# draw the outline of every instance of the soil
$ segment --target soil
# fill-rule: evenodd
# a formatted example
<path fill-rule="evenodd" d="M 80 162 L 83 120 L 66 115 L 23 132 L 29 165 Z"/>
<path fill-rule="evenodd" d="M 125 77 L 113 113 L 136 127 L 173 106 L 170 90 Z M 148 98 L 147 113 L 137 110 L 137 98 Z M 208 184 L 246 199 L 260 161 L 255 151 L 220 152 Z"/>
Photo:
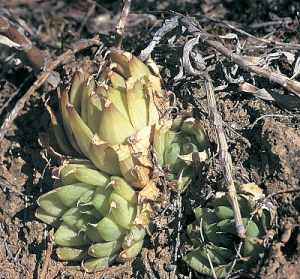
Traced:
<path fill-rule="evenodd" d="M 260 186 L 277 208 L 277 220 L 274 229 L 274 238 L 270 248 L 266 252 L 265 258 L 249 276 L 253 278 L 299 278 L 300 268 L 300 118 L 296 110 L 288 110 L 275 102 L 266 101 L 241 92 L 236 84 L 216 90 L 217 105 L 223 119 L 236 179 L 239 183 L 253 182 Z M 54 187 L 50 169 L 59 164 L 41 143 L 48 131 L 49 118 L 44 105 L 48 98 L 55 103 L 55 92 L 44 86 L 29 100 L 0 145 L 0 279 L 40 278 L 45 261 L 46 251 L 51 251 L 51 229 L 34 218 L 37 198 Z M 203 166 L 201 178 L 187 189 L 181 197 L 169 189 L 164 189 L 161 203 L 156 209 L 156 214 L 150 227 L 151 235 L 147 237 L 142 253 L 132 262 L 121 264 L 95 274 L 86 274 L 78 267 L 60 262 L 52 252 L 46 278 L 204 278 L 189 269 L 180 258 L 185 250 L 183 243 L 186 239 L 184 229 L 192 220 L 191 209 L 223 183 L 223 176 L 217 165 L 211 163 Z M 297 0 L 251 1 L 224 0 L 206 1 L 189 0 L 185 1 L 138 1 L 133 1 L 132 10 L 133 14 L 129 19 L 124 40 L 124 48 L 137 54 L 149 44 L 155 32 L 166 18 L 170 18 L 177 12 L 192 16 L 200 14 L 228 21 L 258 37 L 266 36 L 284 42 L 299 43 L 300 26 L 299 19 L 300 5 Z M 81 38 L 90 38 L 98 32 L 105 46 L 109 47 L 115 42 L 114 28 L 118 19 L 120 8 L 120 1 L 68 1 L 13 0 L 0 2 L 0 7 L 6 9 L 23 23 L 32 42 L 48 54 L 49 59 L 53 59 L 71 46 Z M 216 153 L 213 132 L 208 123 L 205 96 L 201 95 L 194 79 L 175 84 L 174 77 L 179 71 L 183 45 L 187 38 L 179 35 L 172 41 L 173 34 L 169 34 L 153 51 L 153 59 L 162 67 L 162 73 L 167 89 L 175 93 L 178 110 L 193 107 L 195 114 L 201 118 L 206 126 L 212 142 L 212 151 Z M 35 81 L 35 74 L 31 67 L 20 61 L 15 51 L 0 45 L 0 124 L 14 107 L 17 101 Z M 231 61 L 219 55 L 210 62 L 214 86 L 218 88 L 227 82 L 222 67 L 232 67 Z M 239 69 L 235 77 L 243 76 L 246 81 L 255 80 L 256 86 L 283 94 L 288 93 L 273 83 L 251 75 Z M 92 56 L 93 49 L 79 53 L 70 64 L 57 69 L 63 78 L 70 68 L 83 58 Z M 222 34 L 233 32 L 222 26 L 203 20 L 203 26 L 208 32 Z M 276 59 L 273 66 L 288 76 L 292 76 L 295 60 L 292 65 Z M 214 53 L 213 49 L 203 49 L 204 56 Z M 262 51 L 253 49 L 252 55 L 263 55 Z M 174 262 L 174 254 L 179 244 L 178 259 Z M 274 52 L 270 45 L 264 54 Z M 240 37 L 240 43 L 246 42 L 245 37 Z M 179 231 L 179 221 L 182 227 Z"/>

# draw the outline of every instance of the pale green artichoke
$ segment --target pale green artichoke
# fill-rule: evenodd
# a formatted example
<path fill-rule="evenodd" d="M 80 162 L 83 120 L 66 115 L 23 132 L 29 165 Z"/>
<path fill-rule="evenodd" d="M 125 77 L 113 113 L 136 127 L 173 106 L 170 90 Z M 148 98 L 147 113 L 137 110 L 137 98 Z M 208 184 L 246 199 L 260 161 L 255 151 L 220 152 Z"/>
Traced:
<path fill-rule="evenodd" d="M 110 175 L 122 176 L 132 185 L 137 188 L 143 188 L 148 185 L 151 180 L 152 165 L 149 148 L 151 144 L 153 126 L 159 122 L 160 116 L 164 114 L 168 106 L 167 98 L 161 88 L 160 79 L 148 66 L 130 53 L 119 50 L 111 50 L 110 55 L 111 63 L 102 70 L 101 78 L 97 81 L 82 69 L 75 73 L 71 86 L 65 90 L 59 95 L 62 123 L 49 107 L 52 124 L 57 143 L 63 153 L 69 155 L 80 154 L 86 157 L 100 170 Z"/>
<path fill-rule="evenodd" d="M 178 117 L 175 119 L 166 121 L 161 125 L 156 125 L 155 129 L 153 146 L 156 154 L 159 165 L 165 169 L 169 181 L 176 181 L 177 187 L 181 189 L 191 181 L 193 172 L 193 168 L 192 164 L 194 160 L 205 161 L 208 157 L 208 140 L 205 132 L 200 122 L 192 117 Z"/>
<path fill-rule="evenodd" d="M 145 233 L 145 228 L 134 223 L 137 216 L 137 193 L 123 178 L 115 176 L 109 177 L 95 168 L 90 163 L 82 162 L 79 164 L 66 164 L 59 170 L 60 186 L 49 192 L 41 196 L 38 200 L 39 207 L 36 212 L 36 217 L 44 222 L 57 228 L 54 237 L 54 242 L 58 247 L 56 250 L 58 258 L 65 261 L 82 261 L 83 268 L 88 272 L 100 270 L 105 268 L 114 261 L 126 261 L 136 256 L 141 250 Z"/>
<path fill-rule="evenodd" d="M 234 267 L 233 271 L 240 270 L 245 271 L 255 264 L 260 255 L 264 253 L 265 248 L 264 244 L 267 243 L 268 236 L 268 232 L 271 228 L 274 216 L 273 208 L 261 208 L 256 211 L 257 199 L 263 197 L 261 190 L 254 183 L 241 185 L 242 191 L 239 192 L 238 198 L 244 225 L 246 229 L 246 237 L 243 241 L 240 252 L 240 256 L 238 256 L 237 249 L 240 240 L 237 235 L 235 227 L 234 214 L 225 194 L 225 193 L 217 193 L 217 197 L 212 200 L 206 207 L 199 207 L 194 210 L 196 219 L 194 223 L 188 226 L 188 235 L 193 244 L 194 249 L 184 257 L 184 261 L 197 272 L 214 277 L 214 273 L 219 278 L 225 278 L 228 274 L 233 264 L 234 259 L 237 255 L 237 261 Z"/>

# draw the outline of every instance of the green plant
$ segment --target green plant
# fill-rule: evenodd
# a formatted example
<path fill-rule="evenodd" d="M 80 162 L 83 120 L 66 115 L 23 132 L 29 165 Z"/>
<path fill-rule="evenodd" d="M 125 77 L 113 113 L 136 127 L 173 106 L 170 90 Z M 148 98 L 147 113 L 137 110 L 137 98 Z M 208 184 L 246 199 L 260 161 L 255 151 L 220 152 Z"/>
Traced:
<path fill-rule="evenodd" d="M 82 261 L 82 265 L 85 270 L 89 272 L 100 270 L 107 267 L 110 263 L 116 260 L 121 261 L 125 261 L 134 257 L 138 254 L 142 247 L 145 231 L 144 227 L 134 223 L 137 217 L 138 199 L 137 193 L 123 178 L 116 176 L 108 176 L 98 170 L 88 162 L 64 164 L 59 170 L 60 186 L 49 192 L 41 196 L 38 200 L 39 207 L 36 212 L 36 217 L 46 223 L 55 227 L 54 242 L 58 247 L 56 251 L 58 258 L 65 261 Z"/>
<path fill-rule="evenodd" d="M 253 183 L 241 185 L 239 190 L 238 199 L 243 219 L 243 223 L 246 229 L 246 238 L 242 241 L 240 250 L 238 253 L 238 247 L 241 240 L 237 237 L 234 220 L 234 213 L 228 200 L 224 193 L 219 192 L 216 197 L 205 207 L 199 207 L 194 210 L 196 221 L 188 226 L 188 235 L 195 248 L 184 257 L 184 261 L 195 270 L 200 273 L 212 276 L 216 275 L 219 278 L 225 278 L 232 267 L 236 270 L 246 270 L 256 263 L 260 255 L 264 253 L 265 248 L 264 243 L 268 236 L 268 231 L 271 227 L 273 216 L 272 209 L 266 208 L 256 208 L 258 198 L 263 198 L 260 188 Z M 237 255 L 237 263 L 233 265 L 233 261 Z"/>
<path fill-rule="evenodd" d="M 85 156 L 100 170 L 110 175 L 122 176 L 136 188 L 143 188 L 151 183 L 151 159 L 149 151 L 153 127 L 157 124 L 167 107 L 166 96 L 161 88 L 160 79 L 150 67 L 128 52 L 112 49 L 110 53 L 110 62 L 103 70 L 101 76 L 97 81 L 83 69 L 75 73 L 70 88 L 66 88 L 59 96 L 61 122 L 58 117 L 49 107 L 54 133 L 59 147 L 64 154 Z"/>
<path fill-rule="evenodd" d="M 166 171 L 168 180 L 176 181 L 177 186 L 180 190 L 192 180 L 193 170 L 192 164 L 194 160 L 203 161 L 208 158 L 208 140 L 205 132 L 200 122 L 192 117 L 178 117 L 175 119 L 166 121 L 161 125 L 156 125 L 155 129 L 153 146 L 159 163 Z"/>

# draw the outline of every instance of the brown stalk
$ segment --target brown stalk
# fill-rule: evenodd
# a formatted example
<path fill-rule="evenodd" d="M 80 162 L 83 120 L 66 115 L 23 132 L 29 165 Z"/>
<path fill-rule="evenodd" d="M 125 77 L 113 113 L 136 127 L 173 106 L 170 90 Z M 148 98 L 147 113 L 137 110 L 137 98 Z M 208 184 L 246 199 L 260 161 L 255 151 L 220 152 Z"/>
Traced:
<path fill-rule="evenodd" d="M 213 40 L 206 40 L 207 44 L 212 47 L 225 56 L 231 59 L 235 63 L 237 64 L 245 70 L 256 73 L 258 75 L 278 84 L 287 90 L 292 92 L 300 98 L 300 82 L 295 80 L 291 80 L 287 77 L 281 73 L 273 72 L 267 68 L 264 68 L 260 66 L 253 65 L 253 63 L 247 58 L 232 52 L 231 50 L 227 48 L 221 43 L 217 41 Z"/>
<path fill-rule="evenodd" d="M 223 127 L 223 122 L 220 114 L 217 109 L 213 86 L 210 77 L 206 74 L 204 81 L 204 86 L 203 88 L 207 96 L 208 108 L 209 119 L 214 128 L 217 139 L 219 150 L 219 158 L 223 169 L 223 173 L 225 181 L 227 192 L 228 199 L 234 211 L 235 224 L 237 233 L 240 238 L 245 239 L 245 228 L 243 224 L 242 219 L 241 213 L 239 205 L 237 198 L 237 194 L 232 173 L 232 161 L 230 153 L 228 151 L 228 147 L 225 134 Z"/>
<path fill-rule="evenodd" d="M 128 15 L 130 11 L 131 1 L 132 0 L 124 0 L 124 4 L 123 7 L 118 24 L 116 26 L 116 30 L 117 38 L 116 47 L 120 49 L 122 45 L 123 37 L 124 37 L 125 27 Z"/>
<path fill-rule="evenodd" d="M 277 41 L 270 39 L 263 38 L 257 37 L 233 25 L 225 21 L 223 21 L 213 18 L 206 16 L 202 16 L 206 19 L 212 22 L 220 24 L 236 32 L 251 38 L 256 41 L 264 44 L 270 46 L 274 46 L 275 48 L 286 49 L 295 49 L 300 50 L 300 44 L 290 43 L 286 43 Z M 284 21 L 279 22 L 282 24 Z"/>
<path fill-rule="evenodd" d="M 189 33 L 203 40 L 204 43 L 213 48 L 225 56 L 245 70 L 256 74 L 278 84 L 287 90 L 293 93 L 298 97 L 300 97 L 300 82 L 290 79 L 286 76 L 280 73 L 274 72 L 267 68 L 253 64 L 253 62 L 249 60 L 249 58 L 239 55 L 235 53 L 231 50 L 225 47 L 222 43 L 218 41 L 219 38 L 204 31 L 193 18 L 189 17 L 181 17 L 180 19 L 182 24 L 187 28 Z"/>
<path fill-rule="evenodd" d="M 51 255 L 53 251 L 54 242 L 53 241 L 53 230 L 51 230 L 48 235 L 47 240 L 47 242 L 48 246 L 46 251 L 42 268 L 40 272 L 39 278 L 42 279 L 46 279 L 48 278 L 47 273 L 48 275 L 48 269 L 51 257 Z"/>

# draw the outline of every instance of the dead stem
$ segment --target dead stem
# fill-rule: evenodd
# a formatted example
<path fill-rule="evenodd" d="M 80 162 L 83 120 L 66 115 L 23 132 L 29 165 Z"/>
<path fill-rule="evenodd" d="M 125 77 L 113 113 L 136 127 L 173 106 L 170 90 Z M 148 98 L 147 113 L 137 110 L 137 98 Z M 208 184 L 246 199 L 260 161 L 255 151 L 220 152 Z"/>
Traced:
<path fill-rule="evenodd" d="M 128 15 L 130 11 L 131 1 L 132 0 L 124 0 L 124 4 L 123 7 L 118 24 L 116 25 L 116 29 L 117 39 L 116 46 L 117 48 L 121 48 L 125 30 L 125 27 Z"/>
<path fill-rule="evenodd" d="M 47 276 L 49 264 L 52 252 L 53 252 L 53 243 L 54 245 L 52 238 L 53 234 L 53 230 L 51 230 L 48 235 L 47 240 L 47 242 L 48 246 L 46 251 L 44 260 L 43 264 L 39 277 L 41 279 L 47 279 Z"/>
<path fill-rule="evenodd" d="M 152 52 L 156 46 L 167 33 L 171 31 L 178 26 L 178 17 L 175 16 L 170 19 L 166 19 L 162 26 L 156 31 L 151 41 L 146 48 L 142 50 L 140 56 L 139 56 L 141 60 L 145 61 L 150 57 Z"/>
<path fill-rule="evenodd" d="M 253 72 L 258 75 L 269 80 L 270 81 L 278 84 L 287 90 L 293 93 L 298 97 L 300 97 L 300 82 L 293 80 L 282 74 L 272 71 L 268 68 L 263 67 L 255 65 L 250 59 L 244 56 L 240 55 L 225 47 L 219 40 L 218 36 L 212 35 L 204 31 L 199 25 L 197 21 L 193 18 L 185 16 L 182 16 L 180 19 L 181 23 L 188 29 L 188 32 L 195 36 L 200 38 L 204 43 L 213 48 L 219 52 L 246 71 Z"/>
<path fill-rule="evenodd" d="M 262 202 L 263 205 L 267 200 L 272 198 L 278 195 L 293 193 L 299 193 L 300 191 L 300 189 L 289 189 L 291 190 L 286 190 L 280 191 L 270 194 L 266 197 L 264 199 Z"/>
<path fill-rule="evenodd" d="M 300 97 L 300 82 L 290 79 L 284 75 L 280 73 L 274 72 L 267 68 L 262 68 L 264 67 L 254 65 L 252 61 L 247 58 L 237 54 L 228 49 L 221 43 L 217 41 L 213 40 L 206 40 L 206 43 L 228 58 L 232 61 L 237 64 L 245 70 L 251 72 L 253 72 L 259 76 L 266 78 L 270 81 L 278 84 L 287 90 L 293 92 L 296 96 Z"/>
<path fill-rule="evenodd" d="M 236 32 L 246 36 L 253 39 L 254 40 L 263 44 L 273 46 L 277 48 L 286 49 L 295 49 L 300 50 L 300 44 L 288 43 L 279 42 L 274 40 L 262 38 L 257 37 L 233 25 L 225 21 L 224 21 L 206 16 L 202 16 L 206 19 L 212 22 L 220 24 Z"/>
<path fill-rule="evenodd" d="M 232 173 L 232 163 L 231 156 L 228 151 L 228 147 L 222 123 L 222 119 L 217 109 L 212 83 L 208 75 L 206 75 L 203 88 L 207 96 L 209 118 L 210 122 L 214 128 L 217 139 L 219 150 L 219 156 L 221 164 L 223 168 L 223 172 L 225 180 L 227 191 L 228 200 L 229 200 L 234 211 L 235 224 L 237 233 L 240 238 L 243 239 L 245 238 L 245 228 L 243 224 L 237 196 L 236 190 Z"/>
<path fill-rule="evenodd" d="M 96 6 L 96 2 L 92 2 L 90 7 L 87 13 L 82 22 L 78 31 L 80 37 L 80 33 L 81 34 L 89 19 L 93 14 L 95 11 Z"/>

